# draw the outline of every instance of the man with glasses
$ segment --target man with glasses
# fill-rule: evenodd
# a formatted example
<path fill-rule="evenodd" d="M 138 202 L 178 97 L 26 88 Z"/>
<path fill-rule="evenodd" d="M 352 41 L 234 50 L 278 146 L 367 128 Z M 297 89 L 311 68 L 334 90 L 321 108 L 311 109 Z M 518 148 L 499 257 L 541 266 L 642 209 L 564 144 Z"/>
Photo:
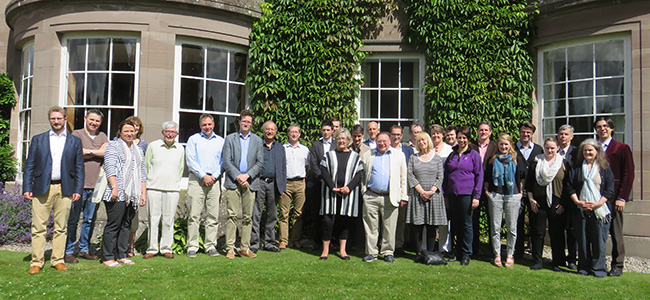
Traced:
<path fill-rule="evenodd" d="M 221 174 L 222 154 L 224 139 L 214 132 L 214 117 L 209 114 L 202 114 L 199 119 L 201 132 L 191 135 L 187 142 L 186 160 L 190 172 L 187 193 L 188 224 L 187 249 L 187 256 L 191 258 L 196 257 L 199 246 L 199 229 L 203 210 L 205 207 L 205 236 L 204 245 L 205 253 L 211 256 L 218 256 L 219 254 L 216 248 L 217 242 L 219 209 L 221 190 L 219 179 Z"/>
<path fill-rule="evenodd" d="M 183 146 L 174 141 L 178 133 L 178 124 L 172 121 L 165 121 L 162 125 L 162 132 L 163 138 L 150 143 L 145 154 L 145 161 L 147 176 L 148 234 L 149 246 L 143 258 L 148 259 L 153 257 L 159 252 L 166 258 L 174 258 L 172 247 L 174 239 L 174 221 L 180 193 L 180 185 L 185 163 L 184 159 L 185 155 Z M 161 238 L 159 240 L 159 226 L 162 218 Z"/>

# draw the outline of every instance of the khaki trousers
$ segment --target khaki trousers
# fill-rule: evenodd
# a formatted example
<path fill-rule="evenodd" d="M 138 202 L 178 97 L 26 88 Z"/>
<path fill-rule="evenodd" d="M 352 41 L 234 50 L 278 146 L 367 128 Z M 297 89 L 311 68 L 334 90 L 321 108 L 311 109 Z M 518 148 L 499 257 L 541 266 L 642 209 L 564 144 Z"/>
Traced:
<path fill-rule="evenodd" d="M 226 251 L 234 249 L 234 245 L 237 237 L 237 217 L 240 210 L 242 213 L 242 219 L 241 246 L 240 244 L 241 250 L 248 250 L 250 246 L 252 226 L 252 216 L 255 199 L 255 192 L 251 191 L 250 188 L 244 188 L 239 186 L 235 189 L 226 189 L 225 194 L 227 205 L 228 220 L 226 226 Z"/>
<path fill-rule="evenodd" d="M 292 230 L 290 236 L 291 243 L 300 241 L 302 233 L 303 220 L 302 215 L 306 197 L 305 192 L 305 179 L 300 180 L 287 181 L 286 192 L 279 202 L 279 213 L 278 217 L 279 225 L 279 242 L 289 243 L 289 217 L 291 212 L 292 219 Z M 292 212 L 291 210 L 291 206 L 292 202 L 294 206 Z"/>
<path fill-rule="evenodd" d="M 53 246 L 51 258 L 51 266 L 64 262 L 64 258 L 67 236 L 67 225 L 72 201 L 70 197 L 63 196 L 61 193 L 61 184 L 52 184 L 47 193 L 42 195 L 33 197 L 32 202 L 32 223 L 31 227 L 32 241 L 32 255 L 31 266 L 38 266 L 42 268 L 44 265 L 44 256 L 46 240 L 47 225 L 51 211 L 53 211 L 54 230 L 53 237 Z"/>
<path fill-rule="evenodd" d="M 204 208 L 206 212 L 204 221 L 205 231 L 204 248 L 206 253 L 212 249 L 216 249 L 218 230 L 218 222 L 221 191 L 220 182 L 216 181 L 212 186 L 204 186 L 202 179 L 190 172 L 187 192 L 188 228 L 187 244 L 186 249 L 189 251 L 198 251 L 199 247 L 199 229 L 201 222 L 201 215 Z"/>
<path fill-rule="evenodd" d="M 389 196 L 380 196 L 368 190 L 364 195 L 363 213 L 363 222 L 366 235 L 366 254 L 377 256 L 379 252 L 377 246 L 378 239 L 379 221 L 381 217 L 382 223 L 382 236 L 381 255 L 385 256 L 394 254 L 395 246 L 395 235 L 398 216 L 398 208 L 393 206 L 390 201 Z"/>

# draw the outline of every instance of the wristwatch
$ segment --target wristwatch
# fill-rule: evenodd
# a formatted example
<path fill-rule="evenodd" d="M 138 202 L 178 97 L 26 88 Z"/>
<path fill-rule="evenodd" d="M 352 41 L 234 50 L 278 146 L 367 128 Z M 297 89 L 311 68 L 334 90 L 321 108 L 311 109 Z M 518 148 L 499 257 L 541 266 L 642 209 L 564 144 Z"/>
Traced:
<path fill-rule="evenodd" d="M 94 151 L 91 149 L 89 152 L 90 155 L 93 155 Z"/>

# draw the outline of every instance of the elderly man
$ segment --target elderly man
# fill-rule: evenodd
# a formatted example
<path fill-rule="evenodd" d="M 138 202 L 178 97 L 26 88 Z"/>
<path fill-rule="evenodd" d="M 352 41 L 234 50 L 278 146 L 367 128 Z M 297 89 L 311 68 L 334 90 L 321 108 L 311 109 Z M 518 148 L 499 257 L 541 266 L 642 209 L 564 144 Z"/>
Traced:
<path fill-rule="evenodd" d="M 187 194 L 188 222 L 187 257 L 194 258 L 199 248 L 199 229 L 202 211 L 205 207 L 205 238 L 204 245 L 206 253 L 211 256 L 218 256 L 219 254 L 216 248 L 217 242 L 219 208 L 221 191 L 219 179 L 221 173 L 222 153 L 224 142 L 223 138 L 214 133 L 214 117 L 209 114 L 202 114 L 199 119 L 201 132 L 191 135 L 187 142 L 186 159 L 190 173 Z"/>
<path fill-rule="evenodd" d="M 409 145 L 413 150 L 414 153 L 417 153 L 417 143 L 416 139 L 417 135 L 423 131 L 423 130 L 422 126 L 416 123 L 414 123 L 410 126 L 409 133 Z"/>
<path fill-rule="evenodd" d="M 65 255 L 64 259 L 65 263 L 78 263 L 77 259 L 74 255 L 75 246 L 77 246 L 79 251 L 78 257 L 89 260 L 97 260 L 98 256 L 90 254 L 90 239 L 92 236 L 94 225 L 96 208 L 96 204 L 92 202 L 93 191 L 103 164 L 104 151 L 108 143 L 108 139 L 105 133 L 98 131 L 103 121 L 103 113 L 95 108 L 87 111 L 86 115 L 84 118 L 85 124 L 84 128 L 72 131 L 72 135 L 80 139 L 82 143 L 82 147 L 84 162 L 85 177 L 83 194 L 79 201 L 72 202 L 68 224 L 68 231 Z M 77 245 L 77 229 L 81 213 L 83 216 L 81 228 Z"/>
<path fill-rule="evenodd" d="M 578 209 L 572 201 L 567 201 L 565 205 L 567 213 L 566 214 L 566 224 L 565 228 L 567 251 L 566 260 L 568 268 L 575 270 L 577 270 L 577 242 L 574 232 L 573 234 L 572 216 L 576 211 Z M 564 158 L 572 166 L 574 166 L 577 155 L 578 148 L 570 144 L 573 138 L 574 129 L 572 125 L 564 124 L 558 129 L 557 136 L 558 145 L 559 149 L 558 154 Z"/>
<path fill-rule="evenodd" d="M 178 133 L 178 124 L 172 121 L 165 121 L 162 125 L 162 139 L 150 143 L 145 154 L 145 161 L 147 174 L 148 220 L 148 236 L 149 246 L 143 258 L 148 259 L 153 257 L 160 252 L 164 257 L 169 259 L 174 258 L 172 247 L 174 239 L 174 221 L 180 193 L 180 185 L 185 163 L 185 152 L 183 146 L 174 141 Z M 159 225 L 162 219 L 161 237 L 159 241 Z"/>
<path fill-rule="evenodd" d="M 64 262 L 67 231 L 71 203 L 80 199 L 83 191 L 84 181 L 84 164 L 81 140 L 75 136 L 67 134 L 65 125 L 67 121 L 64 108 L 56 106 L 49 109 L 48 117 L 51 128 L 49 131 L 36 135 L 32 139 L 23 175 L 23 196 L 28 200 L 32 200 L 32 223 L 31 227 L 32 239 L 32 258 L 28 275 L 38 274 L 43 267 L 45 259 L 44 255 L 45 251 L 47 224 L 52 211 L 54 219 L 54 231 L 52 245 L 51 266 L 57 270 L 64 271 L 68 269 Z"/>
<path fill-rule="evenodd" d="M 285 150 L 279 142 L 275 141 L 275 137 L 277 132 L 277 125 L 272 121 L 267 121 L 263 124 L 264 142 L 263 146 L 264 161 L 260 176 L 259 189 L 256 193 L 255 203 L 253 208 L 251 241 L 250 249 L 255 253 L 263 246 L 264 250 L 272 252 L 279 252 L 282 250 L 275 245 L 275 226 L 277 222 L 277 203 L 286 190 L 286 171 L 287 173 Z M 261 226 L 263 207 L 266 206 L 266 215 L 265 226 Z M 262 234 L 264 245 L 261 244 Z"/>
<path fill-rule="evenodd" d="M 377 147 L 376 142 L 377 135 L 379 132 L 379 125 L 377 122 L 373 121 L 367 125 L 367 132 L 369 137 L 366 141 L 362 142 L 372 149 L 374 149 Z"/>
<path fill-rule="evenodd" d="M 237 227 L 237 218 L 240 210 L 242 214 L 241 248 L 240 255 L 253 258 L 258 256 L 250 250 L 253 208 L 255 201 L 255 192 L 260 189 L 259 177 L 262 170 L 264 161 L 263 142 L 261 138 L 250 131 L 253 123 L 253 113 L 247 109 L 240 112 L 239 124 L 240 128 L 238 132 L 231 133 L 226 137 L 223 154 L 223 167 L 225 175 L 224 185 L 226 189 L 225 194 L 227 203 L 228 217 L 226 228 L 226 241 L 227 259 L 235 259 L 235 246 Z"/>
<path fill-rule="evenodd" d="M 301 134 L 300 127 L 295 124 L 291 124 L 287 130 L 288 142 L 284 146 L 286 161 L 286 192 L 281 196 L 279 208 L 280 212 L 279 217 L 279 237 L 280 242 L 279 249 L 285 249 L 290 243 L 293 248 L 301 248 L 300 238 L 301 239 L 303 219 L 302 215 L 305 202 L 306 185 L 305 180 L 309 164 L 309 149 L 299 142 Z M 289 215 L 292 210 L 292 230 L 289 235 Z M 293 210 L 290 209 L 293 203 Z"/>
<path fill-rule="evenodd" d="M 384 132 L 377 134 L 377 148 L 364 154 L 362 158 L 365 168 L 364 184 L 362 186 L 362 192 L 364 199 L 362 215 L 366 237 L 366 255 L 363 259 L 364 263 L 376 260 L 380 251 L 377 247 L 378 237 L 378 229 L 380 222 L 382 226 L 382 235 L 381 254 L 385 262 L 394 263 L 395 236 L 398 214 L 398 207 L 405 205 L 408 201 L 406 180 L 407 170 L 404 154 L 400 151 L 391 148 L 389 134 Z"/>
<path fill-rule="evenodd" d="M 489 139 L 492 133 L 492 128 L 489 121 L 481 121 L 477 128 L 477 142 L 470 144 L 470 148 L 478 152 L 482 161 L 484 171 L 486 170 L 489 161 L 497 152 L 497 144 Z M 487 206 L 488 201 L 486 193 L 481 193 L 481 197 L 479 206 L 472 215 L 473 231 L 473 245 L 475 256 L 477 256 L 479 252 L 480 240 L 480 218 L 481 214 L 480 211 L 485 211 L 484 223 L 488 224 L 488 232 L 492 232 L 489 229 L 491 225 L 489 213 Z"/>
<path fill-rule="evenodd" d="M 623 213 L 626 203 L 631 200 L 630 195 L 635 176 L 633 156 L 630 148 L 627 144 L 613 140 L 614 130 L 615 126 L 612 120 L 606 117 L 598 117 L 593 125 L 599 140 L 604 150 L 611 168 L 614 174 L 614 195 L 613 200 L 610 204 L 612 216 L 610 231 L 612 242 L 612 249 L 611 253 L 612 259 L 609 276 L 621 276 L 624 266 L 625 252 L 623 230 Z"/>
<path fill-rule="evenodd" d="M 571 144 L 574 137 L 574 127 L 570 125 L 566 124 L 558 128 L 557 137 L 558 145 L 559 149 L 557 153 L 570 163 L 571 167 L 575 164 L 578 148 Z"/>

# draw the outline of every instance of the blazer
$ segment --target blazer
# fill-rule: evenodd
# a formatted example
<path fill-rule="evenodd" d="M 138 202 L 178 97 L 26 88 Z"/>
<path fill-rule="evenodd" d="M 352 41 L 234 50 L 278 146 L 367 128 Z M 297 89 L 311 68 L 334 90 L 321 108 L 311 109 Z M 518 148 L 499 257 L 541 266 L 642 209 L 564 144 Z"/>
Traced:
<path fill-rule="evenodd" d="M 49 130 L 33 137 L 31 143 L 23 175 L 23 192 L 31 192 L 35 196 L 39 196 L 47 193 L 50 187 L 52 168 L 52 161 L 50 149 Z M 75 193 L 82 195 L 85 175 L 81 140 L 69 133 L 67 133 L 61 160 L 61 187 L 63 196 L 70 196 Z"/>
<path fill-rule="evenodd" d="M 486 153 L 483 162 L 483 170 L 485 171 L 487 168 L 488 162 L 497 152 L 497 146 L 496 142 L 492 141 L 491 140 L 488 144 Z M 473 143 L 469 145 L 470 148 L 474 150 L 480 154 L 479 147 L 477 143 Z"/>
<path fill-rule="evenodd" d="M 391 175 L 389 181 L 389 197 L 391 204 L 395 207 L 399 207 L 401 200 L 408 201 L 408 197 L 407 193 L 408 189 L 407 184 L 407 167 L 405 161 L 404 155 L 401 151 L 397 151 L 392 147 L 389 154 Z M 362 162 L 364 166 L 364 175 L 362 187 L 362 195 L 366 192 L 368 183 L 371 175 L 374 158 L 375 158 L 378 150 L 374 149 L 363 154 L 362 158 Z"/>
<path fill-rule="evenodd" d="M 222 168 L 225 176 L 224 187 L 230 189 L 237 189 L 236 177 L 241 174 L 239 167 L 242 152 L 239 135 L 239 131 L 237 131 L 228 135 L 225 140 L 222 155 Z M 248 168 L 247 174 L 250 176 L 249 181 L 251 190 L 256 191 L 259 187 L 258 178 L 263 166 L 263 160 L 264 156 L 263 151 L 263 140 L 258 136 L 251 132 L 249 132 L 250 140 L 247 158 Z"/>
<path fill-rule="evenodd" d="M 362 142 L 362 143 L 366 145 L 367 146 L 372 149 L 370 146 L 370 142 L 371 140 L 369 139 L 367 139 Z"/>
<path fill-rule="evenodd" d="M 574 166 L 577 158 L 578 151 L 578 147 L 571 145 L 570 144 L 565 155 L 565 159 L 570 165 L 572 167 Z"/>
<path fill-rule="evenodd" d="M 525 159 L 518 146 L 517 148 L 516 143 L 515 143 L 514 147 L 516 151 L 518 156 L 522 156 L 525 160 L 526 164 L 526 174 L 528 174 L 528 168 L 532 163 L 535 159 L 536 156 L 540 154 L 544 154 L 544 150 L 543 149 L 539 144 L 535 143 L 532 151 L 528 159 Z M 527 197 L 526 191 L 524 191 L 522 199 Z M 524 190 L 526 190 L 526 182 L 524 185 Z"/>
<path fill-rule="evenodd" d="M 286 161 L 286 154 L 284 146 L 278 142 L 274 141 L 271 149 L 271 153 L 274 157 L 275 171 L 275 177 L 274 181 L 279 194 L 283 194 L 286 190 L 286 184 L 287 180 L 286 176 L 287 172 L 286 170 L 287 166 Z"/>
<path fill-rule="evenodd" d="M 606 155 L 614 176 L 614 196 L 612 200 L 622 199 L 626 201 L 631 201 L 630 196 L 631 191 L 635 177 L 633 156 L 629 145 L 612 139 L 608 147 L 607 148 Z"/>
<path fill-rule="evenodd" d="M 310 188 L 321 179 L 321 171 L 320 166 L 322 158 L 323 160 L 324 155 L 323 142 L 322 138 L 312 142 L 309 155 L 309 161 L 310 171 L 307 184 L 307 187 Z"/>

